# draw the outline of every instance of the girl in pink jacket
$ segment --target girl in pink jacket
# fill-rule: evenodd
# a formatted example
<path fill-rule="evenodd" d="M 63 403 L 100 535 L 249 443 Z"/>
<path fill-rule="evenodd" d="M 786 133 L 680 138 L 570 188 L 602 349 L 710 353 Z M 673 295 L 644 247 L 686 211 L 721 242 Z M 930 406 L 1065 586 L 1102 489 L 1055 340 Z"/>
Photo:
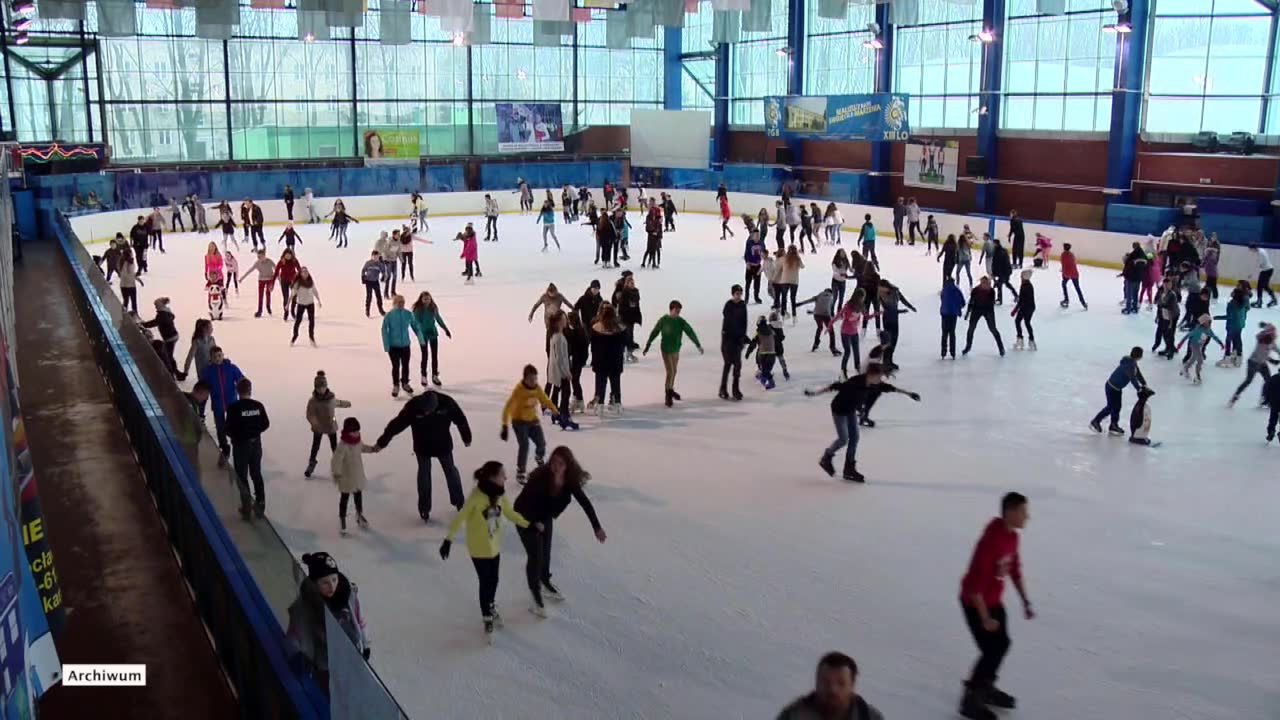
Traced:
<path fill-rule="evenodd" d="M 865 318 L 873 319 L 879 317 L 879 313 L 869 314 L 865 312 L 865 291 L 861 287 L 852 293 L 849 300 L 838 312 L 833 322 L 839 321 L 843 353 L 841 365 L 843 377 L 848 378 L 847 366 L 851 353 L 854 360 L 855 372 L 859 372 L 861 368 L 859 345 L 859 334 Z"/>
<path fill-rule="evenodd" d="M 214 242 L 210 242 L 204 260 L 204 277 L 208 278 L 212 275 L 216 275 L 219 283 L 225 287 L 224 270 L 224 263 L 222 255 Z"/>
<path fill-rule="evenodd" d="M 466 284 L 473 284 L 473 276 L 482 276 L 478 262 L 478 248 L 477 237 L 472 223 L 467 223 L 465 230 L 457 235 L 455 239 L 460 240 L 463 244 L 461 256 L 465 263 L 465 270 L 462 274 L 467 277 Z"/>

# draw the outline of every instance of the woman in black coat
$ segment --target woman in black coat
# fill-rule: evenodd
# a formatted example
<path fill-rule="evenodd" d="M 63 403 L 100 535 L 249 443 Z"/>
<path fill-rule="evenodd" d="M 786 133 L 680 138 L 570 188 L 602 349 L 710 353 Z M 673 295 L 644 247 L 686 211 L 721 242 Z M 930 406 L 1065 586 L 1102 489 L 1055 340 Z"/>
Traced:
<path fill-rule="evenodd" d="M 639 346 L 634 339 L 635 327 L 642 324 L 642 314 L 640 306 L 640 295 L 635 283 L 634 276 L 628 272 L 618 281 L 618 285 L 613 296 L 613 302 L 623 328 L 626 340 L 626 362 L 637 362 L 634 352 Z"/>
<path fill-rule="evenodd" d="M 612 304 L 606 302 L 601 305 L 599 316 L 593 325 L 590 342 L 591 350 L 592 368 L 595 374 L 595 395 L 591 404 L 602 417 L 605 413 L 604 396 L 606 385 L 610 385 L 609 410 L 616 414 L 621 412 L 620 376 L 623 370 L 626 341 L 623 329 L 619 324 L 616 312 Z"/>
<path fill-rule="evenodd" d="M 598 541 L 602 543 L 608 539 L 592 504 L 582 488 L 591 477 L 578 463 L 571 450 L 563 445 L 553 450 L 546 463 L 533 471 L 514 503 L 514 510 L 529 520 L 529 527 L 517 529 L 527 553 L 526 575 L 529 588 L 533 598 L 532 612 L 539 617 L 547 617 L 543 601 L 544 595 L 551 600 L 561 601 L 565 598 L 551 582 L 551 550 L 554 522 L 567 508 L 571 501 L 576 500 L 588 517 Z"/>
<path fill-rule="evenodd" d="M 571 381 L 573 397 L 573 405 L 572 412 L 581 414 L 584 410 L 584 395 L 581 383 L 581 373 L 586 365 L 590 351 L 590 341 L 586 330 L 577 312 L 567 314 L 568 321 L 564 330 L 569 346 L 571 365 Z"/>

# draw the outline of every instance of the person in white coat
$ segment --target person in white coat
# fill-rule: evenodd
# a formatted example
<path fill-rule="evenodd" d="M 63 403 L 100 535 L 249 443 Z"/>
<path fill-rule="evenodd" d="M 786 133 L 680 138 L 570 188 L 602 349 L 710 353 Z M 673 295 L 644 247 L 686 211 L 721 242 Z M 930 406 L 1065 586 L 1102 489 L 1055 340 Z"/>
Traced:
<path fill-rule="evenodd" d="M 554 420 L 562 429 L 575 430 L 579 427 L 570 417 L 572 376 L 572 360 L 568 340 L 564 333 L 568 318 L 564 312 L 558 311 L 549 320 L 548 362 L 546 372 L 546 382 L 551 388 L 550 398 L 559 411 L 559 416 Z"/>
<path fill-rule="evenodd" d="M 313 190 L 309 187 L 304 190 L 303 203 L 308 213 L 308 224 L 319 222 L 320 218 L 315 209 L 315 204 Z"/>
<path fill-rule="evenodd" d="M 340 493 L 339 507 L 340 533 L 345 536 L 347 532 L 346 522 L 349 499 L 354 495 L 356 516 L 357 523 L 361 529 L 369 529 L 369 524 L 363 513 L 363 490 L 366 484 L 366 475 L 363 463 L 363 454 L 376 453 L 378 449 L 362 442 L 359 422 L 354 416 L 344 419 L 340 441 L 331 459 L 331 473 Z"/>

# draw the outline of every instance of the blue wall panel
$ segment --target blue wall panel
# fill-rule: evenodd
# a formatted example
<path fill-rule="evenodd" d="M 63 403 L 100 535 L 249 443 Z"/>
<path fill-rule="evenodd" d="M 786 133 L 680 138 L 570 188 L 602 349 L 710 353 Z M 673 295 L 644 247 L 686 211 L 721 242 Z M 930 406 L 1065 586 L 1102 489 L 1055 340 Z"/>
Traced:
<path fill-rule="evenodd" d="M 423 169 L 424 176 L 422 186 L 423 192 L 457 192 L 467 190 L 463 168 L 458 165 L 447 165 L 445 166 L 429 166 Z"/>

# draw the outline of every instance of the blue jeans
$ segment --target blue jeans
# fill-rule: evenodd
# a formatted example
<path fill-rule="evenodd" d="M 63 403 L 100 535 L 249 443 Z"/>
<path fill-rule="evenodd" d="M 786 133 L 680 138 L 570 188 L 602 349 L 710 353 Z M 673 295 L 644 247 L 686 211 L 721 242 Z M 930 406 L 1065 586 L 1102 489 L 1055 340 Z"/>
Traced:
<path fill-rule="evenodd" d="M 1228 330 L 1226 333 L 1225 354 L 1230 355 L 1234 354 L 1238 355 L 1242 354 L 1243 345 L 1242 340 L 1242 330 L 1238 329 L 1236 330 Z"/>
<path fill-rule="evenodd" d="M 422 455 L 416 455 L 417 463 L 417 477 L 418 507 L 420 516 L 429 514 L 432 507 L 432 471 L 431 466 L 432 456 Z M 440 463 L 444 472 L 450 500 L 450 504 L 457 508 L 461 508 L 465 500 L 459 472 L 455 464 L 451 453 L 446 453 L 435 457 Z"/>
<path fill-rule="evenodd" d="M 545 454 L 546 446 L 545 438 L 540 423 L 536 421 L 531 423 L 518 422 L 511 422 L 517 441 L 517 471 L 525 472 L 530 439 L 533 441 L 535 452 L 535 461 L 538 466 L 542 465 Z"/>
<path fill-rule="evenodd" d="M 855 366 L 855 372 L 860 371 L 859 334 L 843 334 L 842 332 L 841 336 L 843 351 L 841 366 L 843 375 L 847 376 L 847 367 L 850 356 L 852 354 Z"/>
<path fill-rule="evenodd" d="M 854 463 L 856 459 L 856 452 L 859 438 L 858 419 L 856 412 L 848 415 L 840 415 L 833 412 L 832 416 L 837 435 L 836 439 L 827 449 L 825 454 L 832 457 L 842 447 L 846 447 L 845 460 L 846 466 Z"/>
<path fill-rule="evenodd" d="M 1133 313 L 1137 312 L 1139 303 L 1138 299 L 1140 287 L 1140 281 L 1134 280 L 1125 280 L 1124 288 L 1125 306 L 1126 311 Z"/>

